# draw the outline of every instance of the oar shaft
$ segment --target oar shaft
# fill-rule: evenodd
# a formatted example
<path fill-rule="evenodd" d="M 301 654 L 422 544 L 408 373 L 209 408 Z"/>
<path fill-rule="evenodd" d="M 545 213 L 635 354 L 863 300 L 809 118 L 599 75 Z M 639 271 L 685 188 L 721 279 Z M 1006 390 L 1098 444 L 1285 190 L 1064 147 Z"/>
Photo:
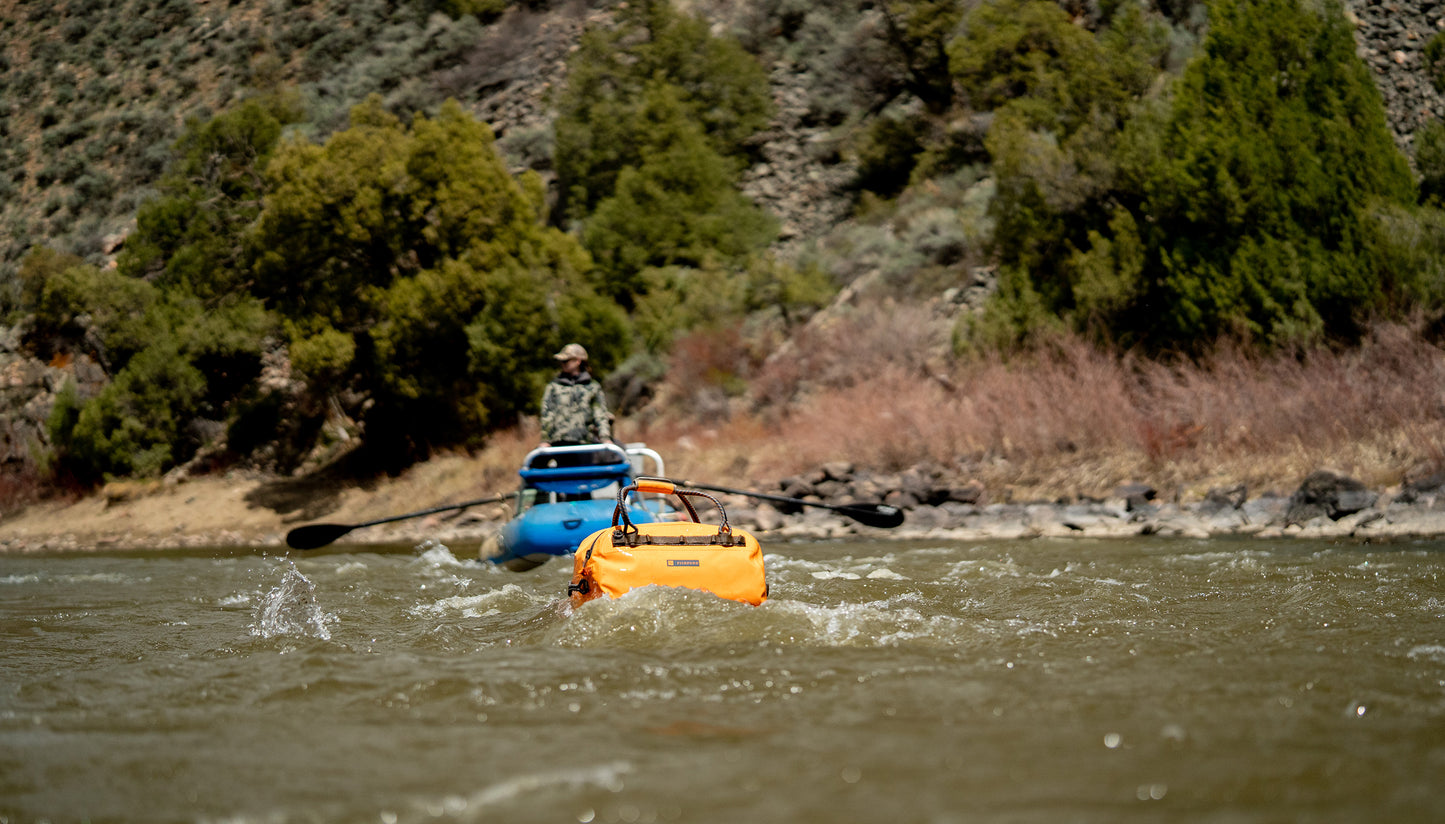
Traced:
<path fill-rule="evenodd" d="M 705 484 L 698 484 L 687 481 L 677 481 L 677 486 L 688 486 L 711 491 L 757 498 L 799 506 L 809 506 L 836 511 L 868 525 L 886 528 L 896 526 L 902 522 L 902 512 L 895 507 L 884 504 L 844 504 L 838 505 L 815 502 L 779 495 L 741 490 Z"/>
<path fill-rule="evenodd" d="M 498 502 L 515 497 L 516 493 L 505 494 L 456 504 L 441 506 L 352 525 L 344 524 L 313 524 L 299 527 L 287 533 L 286 542 L 288 546 L 298 549 L 314 549 L 331 543 L 355 529 L 419 517 L 442 512 L 462 509 L 473 506 Z"/>
<path fill-rule="evenodd" d="M 366 522 L 354 525 L 353 529 L 371 526 L 430 515 L 442 512 L 462 509 L 474 506 L 499 502 L 514 497 L 516 493 L 505 494 L 456 504 L 435 507 L 423 510 Z"/>
<path fill-rule="evenodd" d="M 792 505 L 817 506 L 825 508 L 836 508 L 830 505 L 806 501 L 786 496 L 733 489 L 714 485 L 696 483 L 689 481 L 680 481 L 676 483 L 680 486 L 697 488 L 711 491 L 757 498 L 787 503 Z"/>

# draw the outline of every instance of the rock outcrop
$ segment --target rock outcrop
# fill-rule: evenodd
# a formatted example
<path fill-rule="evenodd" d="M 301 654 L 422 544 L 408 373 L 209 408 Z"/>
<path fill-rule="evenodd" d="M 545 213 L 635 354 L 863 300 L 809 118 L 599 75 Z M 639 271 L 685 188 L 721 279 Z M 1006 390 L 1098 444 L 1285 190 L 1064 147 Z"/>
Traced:
<path fill-rule="evenodd" d="M 21 345 L 21 333 L 17 327 L 0 326 L 0 474 L 24 474 L 33 469 L 40 453 L 49 443 L 48 421 L 58 393 L 68 383 L 73 383 L 82 398 L 94 395 L 107 379 L 101 366 L 86 354 L 66 354 L 44 361 L 28 355 Z"/>
<path fill-rule="evenodd" d="M 1388 122 L 1398 143 L 1408 156 L 1413 157 L 1413 136 L 1424 124 L 1445 118 L 1445 97 L 1432 83 L 1424 49 L 1431 39 L 1445 29 L 1445 4 L 1434 0 L 1346 0 L 1346 11 L 1355 28 L 1358 54 L 1370 68 L 1384 100 Z"/>

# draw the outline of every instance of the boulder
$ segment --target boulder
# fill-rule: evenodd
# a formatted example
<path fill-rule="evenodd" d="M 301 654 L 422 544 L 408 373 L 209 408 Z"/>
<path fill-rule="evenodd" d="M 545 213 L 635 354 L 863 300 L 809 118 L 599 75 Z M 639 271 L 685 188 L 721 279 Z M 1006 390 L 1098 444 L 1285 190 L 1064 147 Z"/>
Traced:
<path fill-rule="evenodd" d="M 1320 516 L 1336 521 L 1345 516 L 1372 507 L 1378 498 L 1378 494 L 1368 490 L 1360 481 L 1325 470 L 1319 470 L 1307 476 L 1297 491 L 1291 496 L 1285 518 L 1287 524 L 1304 524 Z"/>
<path fill-rule="evenodd" d="M 1247 488 L 1245 484 L 1239 484 L 1226 488 L 1216 488 L 1209 490 L 1200 506 L 1201 513 L 1211 515 L 1227 510 L 1236 510 L 1241 508 L 1247 499 Z"/>
<path fill-rule="evenodd" d="M 1132 512 L 1144 509 L 1157 497 L 1157 491 L 1149 485 L 1137 483 L 1120 485 L 1114 492 L 1115 497 L 1124 499 L 1128 510 Z"/>
<path fill-rule="evenodd" d="M 1445 483 L 1445 471 L 1441 471 L 1422 478 L 1409 481 L 1404 484 L 1396 500 L 1402 503 L 1413 503 L 1425 498 L 1437 497 Z"/>

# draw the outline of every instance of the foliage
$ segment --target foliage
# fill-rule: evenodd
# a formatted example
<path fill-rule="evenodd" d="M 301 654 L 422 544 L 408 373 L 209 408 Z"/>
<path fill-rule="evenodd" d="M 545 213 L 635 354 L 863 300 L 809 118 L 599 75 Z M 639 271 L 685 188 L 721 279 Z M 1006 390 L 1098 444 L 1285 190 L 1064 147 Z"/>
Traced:
<path fill-rule="evenodd" d="M 794 265 L 784 263 L 769 254 L 754 260 L 743 275 L 742 310 L 748 313 L 776 313 L 783 323 L 785 331 L 790 331 L 806 321 L 816 312 L 826 306 L 837 290 L 830 273 L 806 262 Z"/>
<path fill-rule="evenodd" d="M 681 16 L 669 3 L 651 0 L 622 9 L 615 29 L 588 31 L 569 65 L 568 84 L 561 97 L 556 127 L 558 176 L 564 214 L 583 223 L 583 241 L 599 263 L 601 292 L 629 307 L 647 289 L 643 271 L 647 267 L 736 265 L 773 238 L 777 226 L 736 191 L 747 138 L 766 124 L 771 106 L 762 67 L 732 39 L 710 36 L 706 20 Z"/>
<path fill-rule="evenodd" d="M 233 399 L 247 388 L 259 373 L 263 342 L 274 324 L 270 315 L 244 290 L 241 234 L 260 196 L 258 161 L 278 138 L 280 125 L 267 106 L 252 100 L 233 112 L 208 121 L 193 121 L 177 146 L 167 185 L 170 194 L 148 204 L 119 270 L 101 269 L 43 248 L 33 251 L 22 265 L 25 303 L 33 313 L 33 338 L 50 346 L 67 345 L 86 349 L 115 379 L 96 397 L 83 401 L 72 396 L 52 416 L 51 435 L 58 457 L 55 469 L 92 482 L 111 475 L 158 474 L 191 454 L 200 443 L 191 426 L 193 418 L 223 419 Z"/>
<path fill-rule="evenodd" d="M 1353 35 L 1336 2 L 1312 12 L 1293 0 L 1221 0 L 1215 4 L 1203 55 L 1186 70 L 1156 154 L 1146 155 L 1137 175 L 1140 213 L 1151 218 L 1148 255 L 1155 284 L 1142 302 L 1167 309 L 1152 321 L 1136 320 L 1135 329 L 1160 343 L 1186 345 L 1229 332 L 1279 345 L 1308 339 L 1321 332 L 1332 337 L 1354 337 L 1358 321 L 1389 299 L 1403 273 L 1385 273 L 1363 253 L 1362 236 L 1370 229 L 1367 209 L 1375 203 L 1409 203 L 1415 195 L 1409 172 L 1386 127 L 1380 95 L 1355 52 Z"/>
<path fill-rule="evenodd" d="M 27 308 L 32 312 L 31 338 L 45 348 L 73 346 L 84 349 L 106 368 L 116 372 L 157 333 L 156 318 L 152 311 L 160 292 L 150 284 L 78 262 L 78 258 L 41 247 L 32 251 L 22 264 Z"/>
<path fill-rule="evenodd" d="M 1432 205 L 1438 208 L 1445 206 L 1445 122 L 1433 120 L 1423 126 L 1415 136 L 1415 162 L 1420 175 L 1419 191 L 1421 202 Z"/>
<path fill-rule="evenodd" d="M 489 130 L 464 113 L 492 92 L 497 70 L 530 49 L 541 0 L 372 0 L 269 3 L 259 18 L 250 0 L 196 14 L 193 2 L 110 1 L 34 7 L 6 22 L 7 44 L 0 52 L 0 222 L 13 242 L 0 251 L 0 308 L 12 323 L 27 314 L 33 352 L 90 351 L 114 380 L 97 398 L 61 393 L 51 428 L 61 470 L 95 481 L 109 474 L 162 472 L 192 457 L 204 436 L 229 422 L 231 447 L 302 458 L 329 408 L 364 419 L 366 443 L 402 462 L 440 444 L 466 444 L 532 410 L 560 344 L 584 341 L 600 373 L 629 361 L 630 395 L 642 398 L 671 347 L 722 353 L 705 361 L 735 382 L 758 363 L 757 352 L 798 331 L 839 285 L 868 274 L 868 289 L 904 301 L 980 284 L 978 267 L 998 263 L 998 294 L 980 316 L 959 326 L 958 347 L 1010 347 L 1049 339 L 1063 327 L 1142 351 L 1201 350 L 1223 333 L 1282 347 L 1323 337 L 1350 339 L 1370 313 L 1393 315 L 1445 301 L 1445 128 L 1435 123 L 1415 134 L 1419 197 L 1380 122 L 1379 105 L 1335 6 L 1290 0 L 1217 0 L 1201 54 L 1174 83 L 1168 77 L 1203 27 L 1196 1 L 766 0 L 726 10 L 742 41 L 662 0 L 612 5 L 568 60 L 568 82 L 550 101 L 559 119 L 507 132 L 509 159 L 557 177 L 508 175 Z M 786 104 L 783 121 L 812 133 L 805 152 L 818 163 L 858 163 L 859 219 L 791 259 L 762 255 L 777 227 L 737 191 L 741 172 L 756 160 L 775 91 Z M 309 395 L 268 395 L 257 383 L 263 357 L 284 346 Z M 115 270 L 103 267 L 102 239 L 134 219 Z M 1445 47 L 1438 37 L 1425 47 L 1432 73 Z"/>
<path fill-rule="evenodd" d="M 127 242 L 118 262 L 122 273 L 134 277 L 146 277 L 163 286 L 181 286 L 208 300 L 234 292 L 248 281 L 242 234 L 258 216 L 265 187 L 262 172 L 281 135 L 283 124 L 301 119 L 295 97 L 273 96 L 248 99 L 235 109 L 208 120 L 192 119 L 175 147 L 177 158 L 160 185 L 162 196 L 145 203 L 137 214 L 137 229 Z"/>
<path fill-rule="evenodd" d="M 76 255 L 59 251 L 48 246 L 41 245 L 31 249 L 20 262 L 18 273 L 18 302 L 14 308 L 32 311 L 40 302 L 46 283 L 66 270 L 83 264 L 83 259 Z M 48 323 L 42 319 L 41 324 Z"/>
<path fill-rule="evenodd" d="M 966 17 L 964 34 L 950 43 L 948 49 L 953 75 L 970 105 L 979 110 L 997 110 L 1010 103 L 1030 113 L 1030 125 L 1068 130 L 1097 100 L 1125 91 L 1107 82 L 1107 64 L 1095 35 L 1073 24 L 1062 7 L 1045 0 L 998 0 L 980 5 Z"/>
<path fill-rule="evenodd" d="M 1014 16 L 1028 24 L 992 62 L 955 43 L 956 65 L 972 94 L 1001 104 L 988 140 L 999 182 L 994 211 L 1001 262 L 1013 273 L 1027 273 L 1030 288 L 1002 289 L 997 300 L 1020 305 L 995 311 L 991 328 L 1025 335 L 1037 316 L 1033 302 L 1103 339 L 1160 350 L 1198 350 L 1224 335 L 1277 345 L 1356 335 L 1361 319 L 1409 289 L 1407 273 L 1390 273 L 1367 254 L 1366 240 L 1374 231 L 1370 209 L 1413 201 L 1412 181 L 1385 127 L 1380 98 L 1359 58 L 1337 3 L 1315 11 L 1293 0 L 1218 0 L 1201 56 L 1192 61 L 1170 97 L 1125 105 L 1150 73 L 1142 67 L 1151 51 L 1129 47 L 1136 40 L 1102 31 L 1092 44 L 1048 21 L 1047 10 L 1026 4 Z M 1121 13 L 1113 23 L 1146 30 Z M 1094 80 L 1090 89 L 1075 84 L 1079 75 Z M 1106 74 L 1086 70 L 1089 65 L 1113 67 Z M 990 43 L 1003 30 L 989 26 Z"/>
<path fill-rule="evenodd" d="M 814 265 L 795 266 L 781 262 L 769 254 L 752 258 L 743 272 L 672 266 L 645 269 L 642 274 L 647 286 L 633 313 L 638 335 L 647 354 L 655 359 L 666 355 L 680 338 L 736 329 L 745 324 L 776 329 L 778 338 L 766 342 L 773 345 L 823 307 L 836 291 L 831 275 Z"/>
<path fill-rule="evenodd" d="M 1039 343 L 1060 330 L 1061 322 L 1035 288 L 1027 273 L 1016 265 L 1000 269 L 998 290 L 977 316 L 966 316 L 955 331 L 953 344 L 956 351 L 993 351 L 1008 352 L 1027 348 Z"/>
<path fill-rule="evenodd" d="M 473 15 L 482 19 L 492 19 L 500 15 L 506 8 L 508 4 L 505 0 L 439 0 L 436 4 L 441 10 L 454 17 L 459 17 L 465 15 Z"/>
<path fill-rule="evenodd" d="M 297 140 L 283 143 L 268 171 L 271 188 L 255 234 L 257 291 L 286 316 L 297 366 L 320 396 L 352 391 L 369 400 L 365 416 L 367 443 L 399 461 L 422 454 L 433 445 L 479 438 L 488 426 L 506 422 L 535 403 L 535 391 L 551 366 L 547 355 L 572 338 L 585 338 L 599 365 L 618 361 L 625 338 L 616 308 L 592 295 L 584 282 L 590 258 L 571 238 L 544 225 L 535 198 L 508 174 L 496 152 L 491 130 L 449 102 L 434 119 L 418 115 L 408 128 L 374 97 L 352 111 L 352 125 L 318 146 Z"/>
<path fill-rule="evenodd" d="M 64 269 L 46 281 L 34 314 L 37 321 L 84 346 L 115 378 L 97 397 L 82 401 L 72 396 L 53 410 L 49 431 L 59 459 L 56 467 L 82 480 L 96 481 L 111 475 L 156 475 L 188 457 L 200 443 L 189 427 L 195 418 L 224 419 L 228 403 L 259 374 L 263 342 L 271 327 L 270 317 L 254 299 L 236 299 L 210 309 L 181 291 L 165 292 L 147 282 L 82 264 Z"/>
<path fill-rule="evenodd" d="M 1437 92 L 1445 92 L 1445 32 L 1437 32 L 1426 44 L 1422 52 L 1428 77 Z"/>
<path fill-rule="evenodd" d="M 205 376 L 182 356 L 173 342 L 147 347 L 99 396 L 83 405 L 68 436 L 61 440 L 69 443 L 69 453 L 63 456 L 66 464 L 78 477 L 103 478 L 133 475 L 155 476 L 176 462 L 179 443 L 183 438 L 186 425 L 195 414 L 205 390 Z"/>
<path fill-rule="evenodd" d="M 904 86 L 908 93 L 921 101 L 932 114 L 941 114 L 953 104 L 953 80 L 947 46 L 962 18 L 965 4 L 957 0 L 887 0 L 877 5 L 885 18 L 888 42 L 895 48 L 904 66 Z"/>
<path fill-rule="evenodd" d="M 648 87 L 642 116 L 653 125 L 644 134 L 640 164 L 623 168 L 615 182 L 614 194 L 601 201 L 584 227 L 583 240 L 602 268 L 602 291 L 627 304 L 633 296 L 647 291 L 640 273 L 646 267 L 681 265 L 686 266 L 737 265 L 751 252 L 766 245 L 776 233 L 775 221 L 752 205 L 733 186 L 738 170 L 727 158 L 710 149 L 699 125 L 690 119 L 673 86 L 659 84 Z"/>
<path fill-rule="evenodd" d="M 633 313 L 638 336 L 645 352 L 654 357 L 664 356 L 671 348 L 675 339 L 688 329 L 707 329 L 736 322 L 741 298 L 738 281 L 731 274 L 713 269 L 701 269 L 678 266 L 647 268 L 639 274 L 646 284 L 644 297 L 639 299 Z"/>
<path fill-rule="evenodd" d="M 568 65 L 568 82 L 558 101 L 556 153 L 562 213 L 572 220 L 583 219 L 616 191 L 623 170 L 640 168 L 661 142 L 652 133 L 659 125 L 674 134 L 686 123 L 699 133 L 706 148 L 722 158 L 736 159 L 744 155 L 746 139 L 766 125 L 771 111 L 766 75 L 757 61 L 732 38 L 711 36 L 706 20 L 681 15 L 663 0 L 645 0 L 620 10 L 614 29 L 589 29 Z M 668 105 L 661 105 L 658 98 L 669 98 Z"/>
<path fill-rule="evenodd" d="M 235 108 L 238 100 L 289 89 L 308 102 L 306 131 L 322 135 L 343 125 L 347 109 L 372 93 L 382 93 L 393 108 L 434 111 L 450 92 L 451 72 L 483 47 L 482 26 L 508 8 L 535 10 L 545 2 L 496 0 L 319 0 L 307 3 L 242 0 L 210 6 L 200 15 L 194 2 L 157 3 L 152 0 L 109 0 L 105 2 L 60 4 L 45 13 L 7 15 L 5 42 L 0 50 L 0 96 L 7 151 L 0 152 L 0 191 L 14 187 L 0 202 L 0 223 L 96 264 L 101 262 L 92 233 L 115 234 L 135 220 L 134 205 L 166 173 L 172 145 L 192 123 Z M 11 286 L 17 265 L 31 244 L 23 239 L 0 248 L 0 287 Z"/>
<path fill-rule="evenodd" d="M 1399 290 L 1382 315 L 1407 318 L 1417 315 L 1421 307 L 1435 314 L 1445 303 L 1445 212 L 1436 206 L 1410 206 L 1384 202 L 1376 200 L 1367 211 L 1362 242 L 1364 257 L 1373 262 L 1379 271 L 1403 274 Z"/>
<path fill-rule="evenodd" d="M 856 151 L 858 167 L 856 184 L 860 189 L 886 197 L 896 196 L 906 188 L 920 157 L 928 147 L 928 119 L 920 113 L 902 107 L 885 111 L 866 128 L 860 137 Z"/>

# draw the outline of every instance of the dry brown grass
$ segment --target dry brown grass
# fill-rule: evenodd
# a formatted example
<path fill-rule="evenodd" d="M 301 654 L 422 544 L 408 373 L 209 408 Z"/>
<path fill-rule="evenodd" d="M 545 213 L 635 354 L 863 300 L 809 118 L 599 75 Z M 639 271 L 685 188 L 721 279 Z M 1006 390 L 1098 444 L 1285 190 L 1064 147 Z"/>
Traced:
<path fill-rule="evenodd" d="M 1256 356 L 1228 347 L 1197 364 L 1167 365 L 1128 355 L 1111 354 L 1077 340 L 1059 342 L 1021 358 L 985 357 L 941 367 L 929 358 L 924 318 L 904 312 L 885 319 L 840 321 L 760 369 L 750 398 L 738 398 L 727 421 L 703 425 L 661 414 L 647 429 L 622 434 L 647 441 L 668 455 L 674 475 L 761 484 L 838 459 L 885 472 L 927 463 L 984 482 L 992 499 L 1049 499 L 1107 495 L 1122 482 L 1153 484 L 1166 498 L 1197 499 L 1210 489 L 1244 483 L 1252 494 L 1293 491 L 1308 473 L 1325 468 L 1354 476 L 1372 487 L 1387 488 L 1445 465 L 1445 353 L 1408 326 L 1382 326 L 1357 350 Z"/>
<path fill-rule="evenodd" d="M 1259 357 L 1228 348 L 1199 364 L 1170 366 L 1068 340 L 1011 361 L 990 357 L 950 363 L 940 357 L 936 325 L 923 310 L 903 309 L 886 314 L 833 319 L 766 363 L 729 364 L 715 352 L 701 351 L 705 369 L 690 369 L 681 358 L 660 395 L 670 403 L 618 421 L 619 439 L 646 442 L 664 455 L 671 477 L 764 490 L 782 478 L 840 460 L 883 473 L 925 464 L 984 483 L 988 500 L 1050 500 L 1108 496 L 1122 482 L 1148 483 L 1166 499 L 1197 500 L 1211 489 L 1246 484 L 1250 495 L 1292 492 L 1309 472 L 1327 467 L 1381 490 L 1445 467 L 1445 353 L 1408 326 L 1383 326 L 1357 350 Z M 472 455 L 442 455 L 383 485 L 387 502 L 367 501 L 368 511 L 413 509 L 420 501 L 453 502 L 514 489 L 519 461 L 539 441 L 536 423 L 493 434 L 486 448 Z M 688 392 L 720 390 L 709 374 L 747 375 L 749 392 L 734 396 L 722 417 L 685 400 Z M 717 343 L 725 351 L 741 351 L 735 336 Z"/>

